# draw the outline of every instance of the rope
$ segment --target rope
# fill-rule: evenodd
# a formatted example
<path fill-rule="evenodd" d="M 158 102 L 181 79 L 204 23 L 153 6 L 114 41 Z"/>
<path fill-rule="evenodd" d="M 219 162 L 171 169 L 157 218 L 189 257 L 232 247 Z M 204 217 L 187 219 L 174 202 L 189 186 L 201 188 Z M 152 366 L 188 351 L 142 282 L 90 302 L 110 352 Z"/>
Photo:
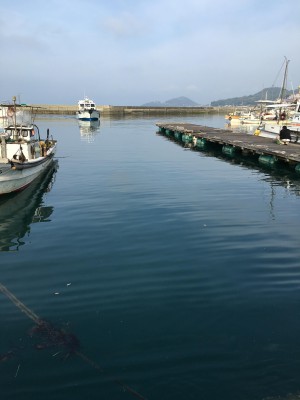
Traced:
<path fill-rule="evenodd" d="M 39 324 L 40 318 L 31 310 L 26 306 L 11 293 L 5 286 L 0 283 L 0 291 L 10 299 L 15 305 L 31 319 L 37 324 Z"/>
<path fill-rule="evenodd" d="M 53 332 L 55 340 L 55 334 L 64 333 L 61 331 L 56 331 L 52 328 L 50 324 L 41 319 L 38 315 L 31 310 L 23 303 L 11 292 L 2 284 L 0 282 L 0 291 L 18 308 L 24 313 L 40 327 L 43 327 L 48 333 L 50 336 Z M 126 391 L 137 398 L 141 400 L 146 400 L 146 398 L 136 391 L 127 385 L 117 378 L 113 378 L 113 382 L 120 386 L 124 391 Z M 95 362 L 88 357 L 80 351 L 76 350 L 74 354 L 81 358 L 84 361 L 100 372 L 104 372 L 103 368 L 102 368 Z"/>
<path fill-rule="evenodd" d="M 121 386 L 122 389 L 128 392 L 137 398 L 141 400 L 146 400 L 146 398 L 136 391 L 134 390 L 123 382 L 116 378 L 113 378 L 113 382 L 120 386 Z M 93 367 L 101 372 L 104 372 L 103 368 L 102 368 L 95 362 L 89 358 L 84 354 L 78 351 L 77 351 L 74 353 L 78 356 Z"/>

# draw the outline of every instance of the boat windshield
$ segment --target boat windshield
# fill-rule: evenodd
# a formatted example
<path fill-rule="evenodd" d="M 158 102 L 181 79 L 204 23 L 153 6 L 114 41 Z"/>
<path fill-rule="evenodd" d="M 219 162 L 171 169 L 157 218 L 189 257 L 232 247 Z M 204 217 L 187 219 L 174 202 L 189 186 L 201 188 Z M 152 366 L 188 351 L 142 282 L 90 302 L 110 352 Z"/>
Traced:
<path fill-rule="evenodd" d="M 31 137 L 35 135 L 34 128 L 32 127 L 25 127 L 27 128 L 21 127 L 13 127 L 11 126 L 5 129 L 8 137 L 16 139 L 16 138 L 21 139 L 25 139 L 23 140 L 29 141 Z"/>

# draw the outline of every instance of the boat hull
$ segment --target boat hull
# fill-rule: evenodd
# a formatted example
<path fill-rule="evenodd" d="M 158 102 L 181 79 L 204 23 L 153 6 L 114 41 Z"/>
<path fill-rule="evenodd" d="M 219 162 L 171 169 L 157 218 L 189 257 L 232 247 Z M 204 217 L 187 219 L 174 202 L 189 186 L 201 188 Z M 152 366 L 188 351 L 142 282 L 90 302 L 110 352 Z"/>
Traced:
<path fill-rule="evenodd" d="M 96 121 L 99 119 L 97 118 L 77 118 L 81 121 Z"/>
<path fill-rule="evenodd" d="M 18 169 L 14 167 L 12 167 L 10 163 L 4 163 L 0 164 L 0 195 L 3 195 L 23 190 L 28 186 L 39 176 L 52 164 L 53 160 L 54 152 L 52 152 L 50 156 L 45 158 L 42 162 L 29 168 Z"/>
<path fill-rule="evenodd" d="M 93 112 L 89 111 L 79 111 L 77 112 L 77 116 L 78 120 L 83 121 L 98 121 L 100 117 L 100 115 L 99 111 L 95 110 L 91 111 Z"/>
<path fill-rule="evenodd" d="M 279 135 L 281 128 L 282 130 L 282 126 L 277 124 L 265 124 L 263 128 L 264 130 L 275 135 Z M 287 128 L 293 133 L 294 132 L 299 132 L 300 134 L 300 125 L 299 125 L 292 123 L 286 123 Z"/>

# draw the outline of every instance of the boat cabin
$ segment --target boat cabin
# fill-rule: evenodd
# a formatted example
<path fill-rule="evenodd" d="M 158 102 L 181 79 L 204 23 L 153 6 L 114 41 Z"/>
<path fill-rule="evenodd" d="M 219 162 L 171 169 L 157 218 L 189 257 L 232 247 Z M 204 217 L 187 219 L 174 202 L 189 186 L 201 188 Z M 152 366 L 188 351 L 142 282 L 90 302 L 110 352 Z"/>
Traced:
<path fill-rule="evenodd" d="M 22 157 L 28 160 L 35 159 L 42 156 L 42 151 L 40 139 L 35 137 L 36 132 L 33 125 L 28 125 L 24 126 L 18 125 L 12 125 L 5 128 L 4 130 L 0 135 L 0 159 L 22 159 Z"/>
<path fill-rule="evenodd" d="M 7 127 L 6 127 L 4 131 L 4 135 L 7 140 L 11 142 L 13 141 L 24 142 L 29 142 L 33 140 L 34 138 L 35 132 L 34 127 L 33 125 L 29 125 L 24 126 L 20 125 L 13 126 L 15 125 L 11 125 Z"/>
<path fill-rule="evenodd" d="M 79 111 L 90 110 L 94 110 L 96 106 L 94 102 L 91 100 L 87 98 L 83 99 L 85 100 L 80 100 L 78 103 L 78 107 Z"/>

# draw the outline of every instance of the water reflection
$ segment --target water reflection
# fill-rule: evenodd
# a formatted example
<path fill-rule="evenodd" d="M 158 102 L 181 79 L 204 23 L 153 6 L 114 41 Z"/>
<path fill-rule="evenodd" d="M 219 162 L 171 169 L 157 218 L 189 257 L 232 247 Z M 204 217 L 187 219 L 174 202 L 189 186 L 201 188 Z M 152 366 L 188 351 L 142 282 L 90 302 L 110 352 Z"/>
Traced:
<path fill-rule="evenodd" d="M 26 243 L 22 239 L 30 233 L 30 224 L 38 222 L 46 222 L 50 221 L 49 218 L 53 212 L 53 207 L 44 205 L 43 198 L 44 194 L 50 191 L 55 181 L 55 174 L 58 168 L 58 163 L 56 159 L 48 170 L 33 182 L 28 188 L 16 194 L 6 195 L 0 199 L 0 251 L 12 251 L 19 250 L 19 247 Z"/>
<path fill-rule="evenodd" d="M 224 127 L 226 129 L 232 130 L 234 132 L 241 133 L 245 133 L 251 135 L 253 135 L 255 131 L 258 127 L 258 124 L 238 124 L 234 125 L 230 124 L 225 124 Z"/>
<path fill-rule="evenodd" d="M 294 194 L 298 196 L 300 195 L 300 185 L 299 174 L 292 169 L 287 166 L 280 164 L 277 166 L 270 166 L 261 164 L 258 162 L 258 158 L 254 155 L 249 155 L 237 154 L 233 157 L 223 154 L 222 149 L 217 147 L 208 148 L 208 149 L 200 151 L 207 156 L 217 158 L 234 165 L 238 165 L 243 168 L 246 169 L 254 170 L 261 174 L 261 179 L 267 182 L 274 187 L 277 186 L 284 187 L 286 191 Z M 197 149 L 192 150 L 198 151 Z"/>
<path fill-rule="evenodd" d="M 287 164 L 280 164 L 271 166 L 260 164 L 257 156 L 247 153 L 237 153 L 233 156 L 227 155 L 222 152 L 222 146 L 211 142 L 207 143 L 205 147 L 201 149 L 192 146 L 192 144 L 186 144 L 182 142 L 179 142 L 173 138 L 167 137 L 158 130 L 157 134 L 162 136 L 167 140 L 171 141 L 180 146 L 193 151 L 200 152 L 203 156 L 217 158 L 223 161 L 234 165 L 238 165 L 243 168 L 246 169 L 254 170 L 262 174 L 261 179 L 270 183 L 273 187 L 278 186 L 284 187 L 286 191 L 294 194 L 300 197 L 300 178 L 298 173 L 294 169 Z M 248 129 L 245 133 L 250 132 Z"/>
<path fill-rule="evenodd" d="M 96 121 L 78 121 L 79 127 L 80 132 L 82 140 L 85 140 L 89 142 L 93 142 L 95 136 L 99 130 L 100 126 L 100 120 Z"/>

